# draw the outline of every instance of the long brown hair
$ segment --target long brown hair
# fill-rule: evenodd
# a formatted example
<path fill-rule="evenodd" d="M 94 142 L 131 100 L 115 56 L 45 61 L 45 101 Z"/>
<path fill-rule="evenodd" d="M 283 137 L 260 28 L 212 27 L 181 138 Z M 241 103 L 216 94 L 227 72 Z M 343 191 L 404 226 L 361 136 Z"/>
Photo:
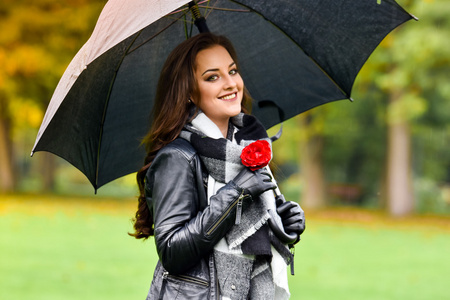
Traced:
<path fill-rule="evenodd" d="M 193 103 L 189 101 L 190 95 L 197 95 L 197 84 L 194 74 L 196 66 L 195 61 L 198 53 L 203 50 L 219 45 L 225 48 L 239 68 L 236 53 L 232 44 L 226 37 L 215 35 L 211 33 L 201 33 L 179 44 L 168 56 L 161 71 L 157 87 L 154 105 L 152 113 L 152 124 L 150 129 L 143 141 L 145 145 L 147 153 L 143 166 L 137 174 L 137 181 L 140 194 L 138 198 L 138 209 L 133 220 L 135 233 L 128 233 L 138 239 L 144 238 L 145 239 L 154 234 L 153 221 L 153 216 L 147 205 L 145 197 L 145 177 L 148 169 L 159 150 L 178 137 L 183 127 L 188 121 L 190 113 L 195 107 Z M 247 112 L 246 106 L 252 102 L 248 93 L 244 88 L 244 94 L 241 106 L 243 112 Z"/>

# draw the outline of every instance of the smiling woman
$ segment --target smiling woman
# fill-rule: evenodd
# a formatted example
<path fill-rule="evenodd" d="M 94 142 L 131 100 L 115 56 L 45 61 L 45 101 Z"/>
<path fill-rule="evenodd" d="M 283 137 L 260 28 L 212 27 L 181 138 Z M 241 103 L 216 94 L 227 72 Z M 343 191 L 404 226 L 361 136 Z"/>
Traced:
<path fill-rule="evenodd" d="M 276 218 L 287 233 L 301 234 L 304 229 L 303 212 L 298 204 L 285 202 L 276 207 L 273 191 L 277 186 L 272 180 L 270 172 L 267 168 L 248 168 L 242 164 L 240 156 L 245 146 L 255 141 L 264 140 L 270 151 L 271 141 L 261 123 L 254 117 L 245 113 L 245 105 L 250 99 L 245 90 L 234 49 L 227 38 L 209 33 L 203 33 L 189 39 L 177 46 L 168 57 L 161 72 L 155 100 L 153 124 L 145 140 L 147 155 L 145 165 L 137 175 L 140 189 L 139 203 L 132 236 L 145 239 L 154 234 L 159 259 L 148 296 L 149 299 L 285 299 L 290 297 L 287 276 L 287 265 L 293 260 L 288 246 L 279 240 L 269 227 L 269 218 Z M 269 215 L 269 210 L 281 212 Z"/>
<path fill-rule="evenodd" d="M 197 92 L 192 98 L 194 102 L 219 128 L 225 138 L 227 135 L 229 119 L 237 115 L 241 112 L 241 104 L 243 96 L 244 83 L 237 69 L 236 64 L 228 52 L 224 47 L 217 45 L 199 52 L 196 59 L 195 72 L 195 77 L 198 88 Z"/>

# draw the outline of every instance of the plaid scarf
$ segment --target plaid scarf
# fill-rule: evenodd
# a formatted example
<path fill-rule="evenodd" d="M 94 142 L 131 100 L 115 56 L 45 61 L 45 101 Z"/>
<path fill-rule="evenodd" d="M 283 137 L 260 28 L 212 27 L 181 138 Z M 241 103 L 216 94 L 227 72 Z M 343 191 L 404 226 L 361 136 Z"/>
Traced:
<path fill-rule="evenodd" d="M 231 119 L 231 123 L 240 130 L 234 136 L 236 143 L 222 137 L 220 132 L 220 138 L 212 137 L 207 133 L 202 132 L 210 130 L 211 134 L 215 135 L 219 134 L 218 128 L 196 128 L 199 126 L 206 127 L 202 124 L 213 122 L 208 119 L 204 113 L 200 112 L 191 124 L 186 125 L 180 136 L 188 140 L 197 151 L 201 159 L 205 165 L 210 175 L 217 181 L 226 183 L 234 178 L 240 170 L 244 167 L 241 162 L 240 155 L 244 147 L 256 140 L 264 139 L 272 143 L 263 126 L 253 116 L 241 114 Z"/>
<path fill-rule="evenodd" d="M 288 248 L 279 241 L 270 230 L 267 221 L 270 217 L 268 209 L 276 209 L 274 196 L 272 190 L 262 194 L 258 200 L 253 200 L 250 205 L 243 213 L 239 223 L 233 226 L 226 236 L 215 247 L 214 254 L 221 293 L 223 299 L 275 299 L 285 299 L 289 298 L 287 283 L 286 267 L 292 257 Z M 230 119 L 230 125 L 228 134 L 230 139 L 224 139 L 218 127 L 201 111 L 190 123 L 186 125 L 180 136 L 190 142 L 197 152 L 209 174 L 208 185 L 208 198 L 216 193 L 218 189 L 231 180 L 245 167 L 241 162 L 240 155 L 244 147 L 256 140 L 265 139 L 271 144 L 272 140 L 267 136 L 266 131 L 260 122 L 252 116 L 242 113 Z"/>

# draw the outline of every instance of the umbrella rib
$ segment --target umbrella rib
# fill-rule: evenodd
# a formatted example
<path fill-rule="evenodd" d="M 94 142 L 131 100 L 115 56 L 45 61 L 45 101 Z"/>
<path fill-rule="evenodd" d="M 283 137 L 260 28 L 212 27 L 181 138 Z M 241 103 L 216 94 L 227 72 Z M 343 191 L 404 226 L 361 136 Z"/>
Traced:
<path fill-rule="evenodd" d="M 145 44 L 153 39 L 157 36 L 162 33 L 174 24 L 180 20 L 183 16 L 182 16 L 177 19 L 176 19 L 171 23 L 152 36 L 147 39 L 140 44 L 135 47 L 132 49 L 131 50 L 127 49 L 126 55 L 127 55 L 133 52 Z M 133 41 L 134 43 L 134 40 Z"/>
<path fill-rule="evenodd" d="M 140 30 L 133 39 L 122 56 L 115 70 L 114 75 L 111 81 L 105 103 L 102 118 L 99 137 L 98 142 L 97 156 L 96 165 L 96 172 L 95 185 L 94 187 L 96 191 L 98 187 L 99 170 L 100 160 L 100 155 L 102 139 L 105 120 L 106 118 L 106 113 L 109 103 L 113 86 L 117 76 L 118 71 L 125 57 L 128 53 L 128 51 L 139 36 L 141 34 L 142 30 Z"/>
<path fill-rule="evenodd" d="M 203 8 L 211 10 L 210 11 L 210 12 L 214 10 L 226 11 L 233 12 L 241 12 L 245 13 L 248 12 L 252 12 L 249 10 L 242 9 L 238 9 L 222 8 L 218 7 L 202 6 L 199 5 L 199 8 Z"/>
<path fill-rule="evenodd" d="M 211 6 L 210 3 L 210 1 L 199 1 L 198 3 L 198 7 L 201 8 L 206 9 L 204 10 L 208 11 L 204 18 L 206 18 L 211 14 L 213 10 L 227 11 L 230 12 L 251 12 L 251 10 L 250 9 L 244 10 L 246 9 L 242 9 L 224 8 L 215 6 Z M 207 3 L 207 5 L 199 5 L 206 3 Z M 218 1 L 214 4 L 217 5 L 219 1 Z"/>
<path fill-rule="evenodd" d="M 172 11 L 173 12 L 167 14 L 166 17 L 172 15 L 182 12 L 185 12 L 189 10 L 187 7 L 185 7 L 183 8 L 178 10 Z"/>
<path fill-rule="evenodd" d="M 184 22 L 185 38 L 188 39 L 191 35 L 192 37 L 193 25 L 194 27 L 194 22 L 189 22 L 187 19 L 187 11 L 182 17 L 184 18 Z M 189 23 L 190 25 L 191 23 L 190 32 L 188 32 L 188 28 L 187 24 Z M 181 20 L 181 17 L 180 18 Z"/>
<path fill-rule="evenodd" d="M 189 11 L 189 9 L 187 5 L 184 5 L 182 9 L 179 9 L 171 12 L 166 15 L 167 16 L 179 13 L 179 12 L 188 11 Z M 209 0 L 203 0 L 205 1 L 201 1 L 197 2 L 197 4 L 201 4 L 211 1 Z M 203 7 L 205 7 L 204 5 Z"/>

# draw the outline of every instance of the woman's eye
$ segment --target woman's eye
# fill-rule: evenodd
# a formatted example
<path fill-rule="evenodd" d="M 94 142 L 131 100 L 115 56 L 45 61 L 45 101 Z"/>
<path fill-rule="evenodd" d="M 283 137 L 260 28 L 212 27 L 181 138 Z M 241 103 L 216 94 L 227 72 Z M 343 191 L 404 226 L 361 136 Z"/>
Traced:
<path fill-rule="evenodd" d="M 208 81 L 214 81 L 218 79 L 220 77 L 217 75 L 212 75 L 208 77 L 207 80 Z"/>
<path fill-rule="evenodd" d="M 234 75 L 238 73 L 238 70 L 237 69 L 234 69 L 230 70 L 229 74 L 232 75 Z"/>

